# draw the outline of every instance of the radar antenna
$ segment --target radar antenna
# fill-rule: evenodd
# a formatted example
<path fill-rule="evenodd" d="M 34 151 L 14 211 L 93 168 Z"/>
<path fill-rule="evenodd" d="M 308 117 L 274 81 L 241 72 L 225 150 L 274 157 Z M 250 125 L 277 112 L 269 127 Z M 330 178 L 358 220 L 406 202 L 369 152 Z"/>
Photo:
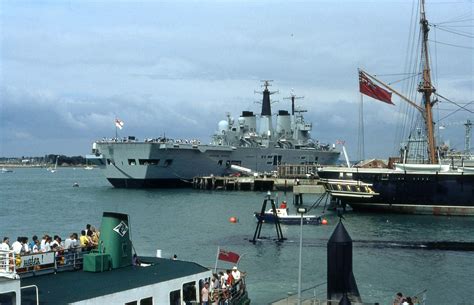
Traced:
<path fill-rule="evenodd" d="M 292 103 L 292 115 L 294 115 L 295 111 L 295 100 L 298 99 L 302 99 L 305 97 L 303 96 L 296 96 L 294 92 L 294 91 L 293 87 L 291 90 L 290 97 L 286 97 L 282 99 L 291 99 Z"/>
<path fill-rule="evenodd" d="M 264 89 L 262 92 L 258 91 L 253 91 L 256 93 L 263 94 L 261 115 L 264 116 L 271 116 L 271 108 L 270 95 L 277 93 L 279 93 L 279 91 L 269 91 L 268 87 L 271 86 L 270 82 L 273 82 L 273 80 L 261 80 L 263 83 L 262 87 L 264 87 Z"/>

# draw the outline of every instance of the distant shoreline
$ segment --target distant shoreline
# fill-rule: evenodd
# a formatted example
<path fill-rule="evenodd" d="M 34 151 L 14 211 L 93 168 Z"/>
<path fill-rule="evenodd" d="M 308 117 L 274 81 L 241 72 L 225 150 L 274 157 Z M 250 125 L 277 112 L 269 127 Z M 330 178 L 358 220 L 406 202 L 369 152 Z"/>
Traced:
<path fill-rule="evenodd" d="M 46 164 L 41 165 L 37 164 L 14 164 L 4 163 L 0 163 L 0 167 L 5 168 L 46 168 L 54 166 L 54 164 Z M 65 168 L 84 167 L 86 167 L 86 164 L 74 164 L 76 165 L 70 164 L 66 164 L 68 165 L 59 165 L 56 167 Z M 88 165 L 91 166 L 93 165 Z"/>

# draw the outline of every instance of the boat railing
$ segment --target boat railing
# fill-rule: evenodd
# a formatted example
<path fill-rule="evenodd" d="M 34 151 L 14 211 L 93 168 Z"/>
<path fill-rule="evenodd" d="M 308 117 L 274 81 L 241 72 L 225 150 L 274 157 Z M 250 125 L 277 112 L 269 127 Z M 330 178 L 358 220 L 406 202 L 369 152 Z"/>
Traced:
<path fill-rule="evenodd" d="M 15 257 L 14 252 L 10 250 L 0 250 L 0 277 L 4 277 L 14 279 L 18 278 L 17 272 L 16 270 Z"/>
<path fill-rule="evenodd" d="M 229 305 L 238 304 L 245 304 L 244 302 L 248 299 L 248 295 L 245 280 L 246 274 L 242 271 L 241 278 L 237 281 L 232 284 L 232 285 L 225 288 L 220 288 L 212 289 L 210 295 L 212 300 L 218 302 L 228 302 L 224 304 L 231 304 Z"/>
<path fill-rule="evenodd" d="M 36 275 L 69 271 L 82 269 L 83 259 L 84 255 L 90 252 L 90 250 L 86 248 L 77 248 L 73 249 L 34 253 L 15 256 L 14 263 L 16 269 L 16 273 L 22 278 Z"/>

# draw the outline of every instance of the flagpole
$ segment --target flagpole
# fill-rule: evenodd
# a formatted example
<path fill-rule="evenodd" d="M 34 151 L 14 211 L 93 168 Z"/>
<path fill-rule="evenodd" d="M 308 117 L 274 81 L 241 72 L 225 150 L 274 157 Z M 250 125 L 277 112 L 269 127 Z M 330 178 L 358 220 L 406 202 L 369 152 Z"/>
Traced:
<path fill-rule="evenodd" d="M 220 251 L 220 246 L 217 247 L 217 252 L 215 266 L 215 272 L 213 273 L 217 273 L 217 267 L 218 259 Z"/>
<path fill-rule="evenodd" d="M 118 140 L 118 132 L 117 128 L 118 130 L 117 123 L 117 118 L 116 116 L 114 121 L 115 129 L 115 139 Z"/>
<path fill-rule="evenodd" d="M 358 148 L 358 155 L 359 161 L 363 161 L 365 158 L 365 139 L 364 141 L 365 134 L 364 129 L 363 108 L 363 94 L 361 93 L 359 112 L 359 121 Z"/>

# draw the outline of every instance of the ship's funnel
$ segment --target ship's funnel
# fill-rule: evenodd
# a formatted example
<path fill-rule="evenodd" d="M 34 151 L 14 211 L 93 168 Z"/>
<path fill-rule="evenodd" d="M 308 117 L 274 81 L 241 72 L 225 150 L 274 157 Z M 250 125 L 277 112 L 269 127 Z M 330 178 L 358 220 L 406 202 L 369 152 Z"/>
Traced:
<path fill-rule="evenodd" d="M 132 245 L 129 236 L 128 214 L 109 212 L 104 212 L 103 215 L 100 232 L 99 248 L 105 253 L 110 255 L 113 269 L 131 265 L 132 261 Z"/>
<path fill-rule="evenodd" d="M 241 116 L 238 120 L 242 119 L 243 123 L 243 131 L 246 132 L 256 132 L 256 116 L 250 111 L 243 111 Z"/>
<path fill-rule="evenodd" d="M 277 117 L 276 130 L 277 134 L 280 136 L 291 136 L 291 118 L 287 110 L 279 110 Z"/>
<path fill-rule="evenodd" d="M 345 293 L 351 302 L 362 302 L 352 270 L 352 240 L 341 221 L 339 223 L 328 241 L 327 248 L 327 265 L 328 269 L 327 274 L 327 298 L 332 301 L 327 304 L 339 304 L 339 301 L 344 297 Z"/>

